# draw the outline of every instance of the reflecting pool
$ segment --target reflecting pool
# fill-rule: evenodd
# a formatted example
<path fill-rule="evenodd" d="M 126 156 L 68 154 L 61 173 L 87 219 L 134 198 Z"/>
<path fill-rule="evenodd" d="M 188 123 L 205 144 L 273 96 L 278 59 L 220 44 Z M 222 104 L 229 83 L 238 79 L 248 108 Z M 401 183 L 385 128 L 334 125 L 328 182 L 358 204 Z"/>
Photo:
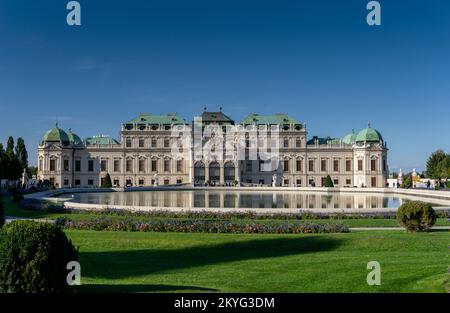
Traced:
<path fill-rule="evenodd" d="M 83 203 L 134 206 L 152 207 L 213 208 L 284 208 L 291 209 L 300 208 L 304 209 L 325 208 L 397 208 L 407 200 L 420 200 L 429 202 L 434 206 L 441 206 L 442 202 L 432 199 L 427 199 L 411 196 L 404 196 L 369 193 L 336 193 L 297 191 L 260 191 L 196 190 L 160 190 L 154 191 L 108 192 L 79 193 L 59 195 L 63 198 L 73 198 L 69 201 Z"/>

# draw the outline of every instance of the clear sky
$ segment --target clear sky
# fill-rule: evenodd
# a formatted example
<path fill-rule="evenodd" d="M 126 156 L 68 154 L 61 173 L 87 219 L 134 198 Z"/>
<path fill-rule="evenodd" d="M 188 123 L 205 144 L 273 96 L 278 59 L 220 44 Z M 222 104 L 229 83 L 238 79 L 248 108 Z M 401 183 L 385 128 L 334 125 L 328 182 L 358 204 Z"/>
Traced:
<path fill-rule="evenodd" d="M 66 0 L 50 1 L 0 0 L 0 141 L 5 142 L 8 135 L 22 136 L 27 143 L 31 163 L 35 163 L 37 145 L 41 136 L 58 121 L 61 128 L 71 128 L 82 137 L 105 133 L 118 138 L 121 123 L 133 118 L 141 112 L 160 113 L 176 112 L 189 120 L 206 106 L 210 110 L 217 110 L 221 105 L 226 114 L 239 121 L 251 112 L 266 114 L 285 112 L 307 124 L 309 135 L 342 137 L 353 129 L 360 130 L 369 122 L 382 133 L 390 148 L 389 163 L 391 169 L 422 169 L 429 154 L 440 147 L 449 152 L 450 80 L 450 0 L 381 0 L 382 26 L 370 28 L 366 22 L 368 0 L 265 1 L 227 0 L 114 1 L 81 0 L 81 27 L 69 27 L 66 23 Z"/>

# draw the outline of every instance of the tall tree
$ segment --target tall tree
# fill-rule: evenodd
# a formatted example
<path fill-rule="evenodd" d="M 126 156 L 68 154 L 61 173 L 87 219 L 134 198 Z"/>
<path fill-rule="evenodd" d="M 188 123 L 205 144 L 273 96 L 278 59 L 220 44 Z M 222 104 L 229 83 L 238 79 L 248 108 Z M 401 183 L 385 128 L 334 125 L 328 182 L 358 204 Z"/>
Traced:
<path fill-rule="evenodd" d="M 447 157 L 446 153 L 442 150 L 437 150 L 428 158 L 426 166 L 427 176 L 430 178 L 435 178 L 433 179 L 441 178 L 439 171 L 438 164 L 442 161 Z"/>
<path fill-rule="evenodd" d="M 6 178 L 6 172 L 5 174 L 6 166 L 6 155 L 2 144 L 0 142 L 0 182 L 1 180 L 1 179 Z"/>
<path fill-rule="evenodd" d="M 2 199 L 1 192 L 0 194 L 0 229 L 5 224 L 4 209 Z"/>
<path fill-rule="evenodd" d="M 11 135 L 8 139 L 7 143 L 6 152 L 6 178 L 11 180 L 15 180 L 19 179 L 21 175 L 20 166 L 19 162 L 14 152 L 14 140 L 12 136 Z"/>
<path fill-rule="evenodd" d="M 24 141 L 20 136 L 17 140 L 15 151 L 16 156 L 20 165 L 20 166 L 22 172 L 24 168 L 27 169 L 28 167 L 28 155 Z"/>
<path fill-rule="evenodd" d="M 437 174 L 439 178 L 447 179 L 450 178 L 450 154 L 448 154 L 445 158 L 438 163 L 436 168 Z"/>

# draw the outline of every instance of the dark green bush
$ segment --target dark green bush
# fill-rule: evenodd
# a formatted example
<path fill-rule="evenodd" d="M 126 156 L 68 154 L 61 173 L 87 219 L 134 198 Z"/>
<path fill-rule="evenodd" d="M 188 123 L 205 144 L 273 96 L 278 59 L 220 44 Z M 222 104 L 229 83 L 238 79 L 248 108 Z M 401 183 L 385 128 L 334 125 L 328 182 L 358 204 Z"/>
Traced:
<path fill-rule="evenodd" d="M 13 203 L 20 203 L 24 198 L 24 196 L 19 193 L 17 193 L 13 195 L 12 200 Z"/>
<path fill-rule="evenodd" d="M 107 173 L 103 181 L 102 186 L 104 188 L 110 188 L 112 187 L 112 183 L 111 178 L 109 173 Z"/>
<path fill-rule="evenodd" d="M 412 187 L 412 181 L 410 177 L 406 177 L 405 179 L 404 177 L 403 183 L 402 181 L 401 188 L 403 188 L 408 189 Z"/>
<path fill-rule="evenodd" d="M 31 293 L 42 292 L 46 293 L 51 292 L 60 292 L 65 291 L 68 286 L 66 282 L 66 277 L 69 272 L 66 268 L 68 262 L 77 260 L 77 252 L 71 242 L 66 236 L 60 227 L 47 223 L 42 223 L 22 220 L 20 221 L 14 221 L 5 225 L 0 231 L 0 292 L 24 292 Z"/>
<path fill-rule="evenodd" d="M 1 193 L 0 195 L 0 228 L 3 227 L 3 226 L 5 223 L 4 209 L 2 199 Z"/>
<path fill-rule="evenodd" d="M 404 227 L 409 231 L 427 231 L 435 224 L 436 220 L 436 214 L 434 210 L 431 205 L 424 202 L 418 201 L 409 201 L 399 206 L 397 213 L 397 220 L 399 224 Z"/>
<path fill-rule="evenodd" d="M 325 177 L 324 187 L 326 187 L 330 188 L 334 187 L 334 184 L 331 177 L 329 176 L 331 175 L 327 175 L 326 179 Z"/>

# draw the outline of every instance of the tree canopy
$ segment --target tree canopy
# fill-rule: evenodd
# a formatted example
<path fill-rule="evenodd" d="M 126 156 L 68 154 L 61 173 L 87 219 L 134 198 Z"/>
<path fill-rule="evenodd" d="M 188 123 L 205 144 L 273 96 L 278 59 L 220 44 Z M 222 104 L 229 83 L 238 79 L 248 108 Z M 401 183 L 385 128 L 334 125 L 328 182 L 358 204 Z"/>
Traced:
<path fill-rule="evenodd" d="M 427 161 L 426 168 L 427 166 L 426 173 L 429 178 L 437 179 L 450 178 L 450 154 L 446 154 L 443 150 L 437 150 L 431 154 Z"/>
<path fill-rule="evenodd" d="M 6 150 L 0 142 L 0 179 L 4 179 L 15 180 L 20 179 L 24 168 L 28 168 L 28 155 L 25 144 L 24 140 L 20 137 L 17 141 L 17 146 L 14 145 L 14 139 L 11 135 L 7 140 Z"/>

